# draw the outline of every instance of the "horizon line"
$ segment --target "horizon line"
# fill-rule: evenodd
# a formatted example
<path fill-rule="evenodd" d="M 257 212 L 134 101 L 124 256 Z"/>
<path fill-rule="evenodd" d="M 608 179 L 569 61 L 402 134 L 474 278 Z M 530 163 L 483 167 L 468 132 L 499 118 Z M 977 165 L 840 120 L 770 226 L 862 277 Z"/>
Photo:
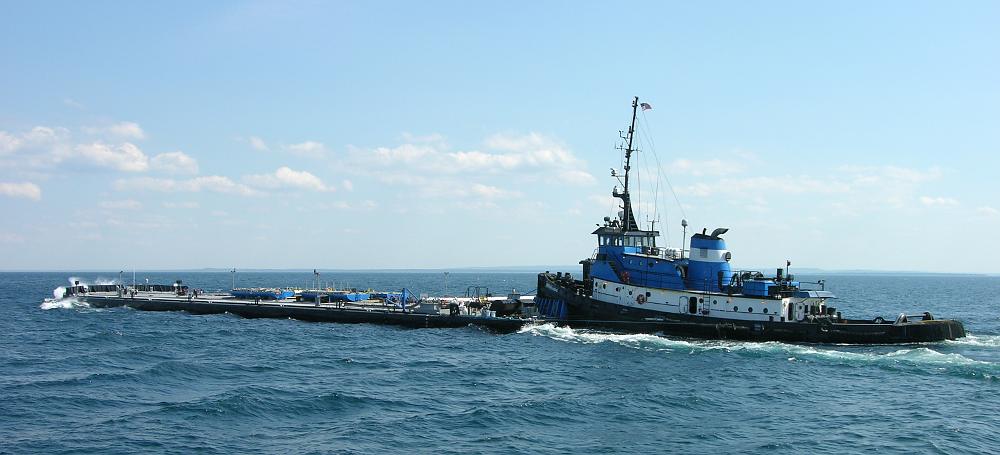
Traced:
<path fill-rule="evenodd" d="M 481 272 L 540 273 L 544 271 L 555 271 L 560 272 L 569 271 L 579 273 L 579 265 L 557 265 L 527 266 L 471 266 L 449 267 L 408 267 L 386 268 L 323 268 L 319 267 L 305 268 L 300 267 L 278 268 L 235 268 L 236 272 L 307 272 L 312 270 L 331 273 L 357 272 L 376 273 L 422 272 L 431 273 L 458 272 L 458 273 Z M 815 267 L 800 267 L 791 269 L 796 273 L 815 274 L 823 273 L 838 274 L 895 274 L 918 275 L 960 275 L 983 276 L 1000 276 L 1000 272 L 967 272 L 961 271 L 945 272 L 914 270 L 856 269 L 827 269 Z M 111 268 L 90 268 L 68 269 L 54 268 L 56 269 L 0 269 L 0 273 L 80 273 L 89 272 L 116 273 Z M 189 268 L 180 267 L 176 268 L 157 268 L 121 270 L 126 273 L 136 271 L 160 273 L 175 272 L 192 272 L 196 273 L 215 272 L 230 272 L 233 267 L 211 267 Z M 770 270 L 771 268 L 758 268 L 743 268 L 742 270 Z"/>

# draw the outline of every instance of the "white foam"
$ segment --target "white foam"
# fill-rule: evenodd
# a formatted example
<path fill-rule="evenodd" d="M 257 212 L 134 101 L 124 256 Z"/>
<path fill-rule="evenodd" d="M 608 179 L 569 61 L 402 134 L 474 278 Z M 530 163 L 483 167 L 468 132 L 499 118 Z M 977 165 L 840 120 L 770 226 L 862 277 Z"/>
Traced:
<path fill-rule="evenodd" d="M 982 347 L 1000 347 L 1000 335 L 976 335 L 969 333 L 967 333 L 966 337 L 948 341 L 948 343 L 954 344 L 975 346 Z"/>
<path fill-rule="evenodd" d="M 79 277 L 75 276 L 71 276 L 67 278 L 70 284 L 71 285 L 76 286 L 78 282 L 81 286 L 98 285 L 107 285 L 118 284 L 118 280 L 113 278 L 98 277 L 92 281 Z"/>
<path fill-rule="evenodd" d="M 66 297 L 67 288 L 64 286 L 59 286 L 53 290 L 53 298 L 44 300 L 40 307 L 45 310 L 54 309 L 90 308 L 90 305 L 74 297 Z M 80 277 L 74 276 L 69 276 L 68 280 L 71 286 L 77 286 L 78 284 L 87 288 L 91 284 L 105 285 L 117 283 L 117 280 L 100 277 L 96 278 L 93 283 Z"/>
<path fill-rule="evenodd" d="M 694 343 L 682 340 L 676 340 L 649 334 L 616 334 L 586 331 L 576 330 L 569 327 L 559 327 L 549 323 L 538 325 L 532 325 L 522 328 L 518 333 L 527 333 L 537 336 L 543 336 L 565 342 L 585 344 L 594 344 L 606 342 L 611 342 L 636 348 L 660 350 L 667 350 L 679 348 L 688 348 L 695 347 Z"/>
<path fill-rule="evenodd" d="M 717 351 L 755 355 L 779 354 L 790 361 L 803 361 L 816 360 L 847 364 L 866 364 L 890 367 L 901 365 L 943 368 L 950 367 L 970 367 L 977 371 L 1000 372 L 1000 364 L 972 359 L 957 353 L 942 353 L 926 347 L 905 348 L 887 352 L 859 352 L 807 345 L 800 345 L 777 342 L 747 342 L 716 340 L 696 340 L 688 341 L 647 334 L 614 334 L 577 330 L 567 327 L 558 327 L 552 324 L 526 326 L 520 332 L 572 343 L 589 344 L 609 342 L 638 349 L 667 351 L 686 350 L 693 354 Z M 973 338 L 972 343 L 1000 347 L 1000 337 L 983 336 Z"/>
<path fill-rule="evenodd" d="M 75 297 L 70 297 L 64 298 L 45 299 L 39 307 L 44 310 L 59 309 L 66 309 L 87 308 L 91 307 L 87 303 L 82 301 Z"/>

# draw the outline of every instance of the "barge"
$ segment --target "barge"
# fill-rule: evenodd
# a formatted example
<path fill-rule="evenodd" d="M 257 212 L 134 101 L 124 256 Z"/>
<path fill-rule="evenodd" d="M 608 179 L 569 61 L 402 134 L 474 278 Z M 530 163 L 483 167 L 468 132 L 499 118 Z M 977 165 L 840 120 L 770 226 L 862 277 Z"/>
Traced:
<path fill-rule="evenodd" d="M 414 328 L 453 328 L 474 325 L 498 332 L 513 332 L 536 320 L 523 315 L 497 316 L 491 306 L 503 306 L 506 297 L 483 301 L 458 298 L 417 300 L 409 297 L 407 291 L 398 294 L 388 293 L 385 299 L 332 300 L 324 298 L 325 294 L 318 291 L 309 291 L 265 290 L 249 293 L 237 288 L 229 293 L 206 293 L 190 289 L 179 282 L 172 286 L 152 285 L 126 286 L 122 285 L 79 285 L 66 288 L 61 298 L 74 298 L 95 308 L 127 307 L 143 311 L 183 311 L 194 314 L 232 314 L 247 318 L 268 318 L 291 319 L 316 322 L 365 323 L 392 325 Z"/>

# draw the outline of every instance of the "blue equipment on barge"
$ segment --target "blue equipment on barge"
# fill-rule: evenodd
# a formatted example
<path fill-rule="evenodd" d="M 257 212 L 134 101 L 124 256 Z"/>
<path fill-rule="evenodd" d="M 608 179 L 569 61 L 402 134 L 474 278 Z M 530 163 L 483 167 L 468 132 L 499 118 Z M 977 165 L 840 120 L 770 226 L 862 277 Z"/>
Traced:
<path fill-rule="evenodd" d="M 230 290 L 230 295 L 238 299 L 255 300 L 281 300 L 290 298 L 296 294 L 293 290 L 270 288 L 239 288 Z"/>
<path fill-rule="evenodd" d="M 372 294 L 366 292 L 348 291 L 307 290 L 299 293 L 301 300 L 306 301 L 317 301 L 325 303 L 330 302 L 357 302 L 372 299 Z"/>

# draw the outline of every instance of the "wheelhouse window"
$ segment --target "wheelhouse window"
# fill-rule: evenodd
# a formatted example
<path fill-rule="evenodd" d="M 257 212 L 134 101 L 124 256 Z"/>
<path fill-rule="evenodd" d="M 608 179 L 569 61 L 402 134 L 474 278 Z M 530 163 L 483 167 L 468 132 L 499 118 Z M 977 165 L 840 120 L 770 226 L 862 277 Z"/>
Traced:
<path fill-rule="evenodd" d="M 655 247 L 655 237 L 651 236 L 625 236 L 625 246 L 632 247 Z"/>
<path fill-rule="evenodd" d="M 599 238 L 599 246 L 621 246 L 622 242 L 621 241 L 621 237 L 615 236 L 600 235 Z"/>

